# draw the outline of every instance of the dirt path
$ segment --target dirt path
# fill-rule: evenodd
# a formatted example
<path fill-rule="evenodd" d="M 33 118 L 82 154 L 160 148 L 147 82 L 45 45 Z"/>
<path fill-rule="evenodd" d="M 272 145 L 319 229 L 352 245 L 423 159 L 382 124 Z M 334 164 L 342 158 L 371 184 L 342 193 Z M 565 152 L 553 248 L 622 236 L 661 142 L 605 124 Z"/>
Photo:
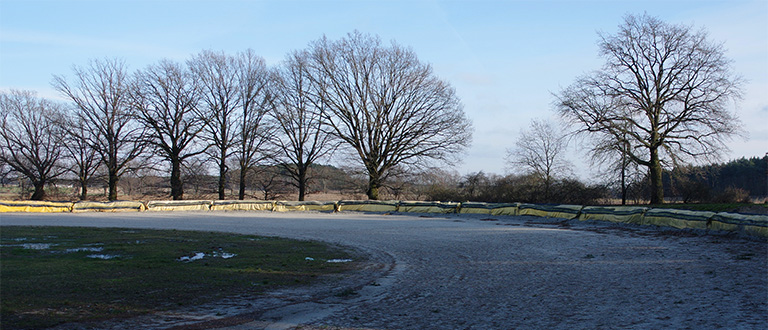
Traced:
<path fill-rule="evenodd" d="M 533 217 L 515 217 L 437 216 L 298 213 L 145 213 L 132 214 L 0 214 L 0 224 L 103 226 L 205 230 L 316 239 L 355 247 L 373 255 L 367 270 L 352 276 L 346 284 L 315 288 L 312 292 L 285 292 L 266 297 L 261 301 L 234 301 L 229 304 L 234 312 L 223 313 L 214 324 L 204 311 L 222 307 L 203 306 L 199 312 L 201 325 L 185 328 L 282 329 L 297 327 L 307 329 L 603 329 L 630 328 L 655 329 L 766 329 L 768 322 L 768 243 L 731 237 L 685 235 L 679 232 L 663 233 L 654 230 L 584 224 L 576 222 L 562 223 Z M 159 328 L 180 324 L 168 322 L 154 325 Z"/>

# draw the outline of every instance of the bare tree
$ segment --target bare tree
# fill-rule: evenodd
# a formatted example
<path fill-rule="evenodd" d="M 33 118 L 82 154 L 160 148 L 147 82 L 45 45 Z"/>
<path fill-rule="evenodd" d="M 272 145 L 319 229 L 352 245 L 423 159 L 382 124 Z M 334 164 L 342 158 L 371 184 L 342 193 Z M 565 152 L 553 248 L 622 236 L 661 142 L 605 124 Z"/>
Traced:
<path fill-rule="evenodd" d="M 199 92 L 189 71 L 177 63 L 167 60 L 163 60 L 158 63 L 138 72 L 133 90 L 133 105 L 136 117 L 147 129 L 147 143 L 155 148 L 155 152 L 172 166 L 170 178 L 171 195 L 174 200 L 183 199 L 183 190 L 182 169 L 185 161 L 204 152 L 205 148 L 195 143 L 196 139 L 202 130 L 204 121 L 197 109 L 199 98 Z"/>
<path fill-rule="evenodd" d="M 189 159 L 184 163 L 184 167 L 182 169 L 182 175 L 187 186 L 191 186 L 193 199 L 208 199 L 207 195 L 215 191 L 217 183 L 213 176 L 208 175 L 207 157 L 194 157 Z"/>
<path fill-rule="evenodd" d="M 71 84 L 62 76 L 54 76 L 53 85 L 60 93 L 72 101 L 77 107 L 76 116 L 85 123 L 92 133 L 82 137 L 88 139 L 88 143 L 99 155 L 107 173 L 109 190 L 108 195 L 108 200 L 117 200 L 118 182 L 123 173 L 130 167 L 131 162 L 141 155 L 144 150 L 143 136 L 144 132 L 142 126 L 135 122 L 130 111 L 130 89 L 127 69 L 123 61 L 115 59 L 92 60 L 87 67 L 74 67 L 75 81 Z"/>
<path fill-rule="evenodd" d="M 88 186 L 99 167 L 99 155 L 89 142 L 89 135 L 94 132 L 86 126 L 81 117 L 69 114 L 62 117 L 59 123 L 62 131 L 66 158 L 72 165 L 68 169 L 77 178 L 80 189 L 79 200 L 87 200 L 88 196 Z"/>
<path fill-rule="evenodd" d="M 298 51 L 289 55 L 278 72 L 275 107 L 272 116 L 277 125 L 279 137 L 276 141 L 278 148 L 276 157 L 299 191 L 298 200 L 304 201 L 310 178 L 310 168 L 317 160 L 328 155 L 334 151 L 338 144 L 324 129 L 320 109 L 322 102 L 312 92 L 312 81 L 308 75 L 308 53 L 304 51 Z"/>
<path fill-rule="evenodd" d="M 237 55 L 234 61 L 238 85 L 238 104 L 241 110 L 238 117 L 239 121 L 237 128 L 236 158 L 239 166 L 239 188 L 238 197 L 241 201 L 245 198 L 246 178 L 249 173 L 258 162 L 269 158 L 270 154 L 268 147 L 272 139 L 274 129 L 268 119 L 268 114 L 273 108 L 273 95 L 271 88 L 273 81 L 273 76 L 262 58 L 256 55 L 253 50 L 249 49 Z"/>
<path fill-rule="evenodd" d="M 632 146 L 624 134 L 618 138 L 605 134 L 600 134 L 597 136 L 603 140 L 596 140 L 591 152 L 592 160 L 602 171 L 602 176 L 611 178 L 608 183 L 610 185 L 618 185 L 621 198 L 621 205 L 627 204 L 629 186 L 632 182 L 640 180 L 639 177 L 643 177 L 641 170 L 637 163 L 632 161 L 629 156 Z M 612 179 L 618 176 L 618 179 Z"/>
<path fill-rule="evenodd" d="M 60 114 L 59 106 L 49 101 L 37 97 L 34 92 L 28 91 L 11 90 L 10 92 L 0 92 L 0 149 L 0 160 L 13 170 L 30 180 L 34 188 L 34 192 L 31 197 L 32 200 L 43 200 L 46 196 L 44 188 L 47 183 L 66 172 L 65 168 L 61 166 L 60 162 L 63 157 L 63 144 L 61 131 L 55 123 L 59 120 Z"/>
<path fill-rule="evenodd" d="M 324 37 L 309 46 L 311 76 L 317 89 L 314 94 L 322 101 L 322 115 L 331 133 L 352 149 L 368 173 L 367 195 L 371 199 L 379 199 L 379 189 L 393 167 L 423 164 L 431 160 L 441 160 L 449 164 L 471 141 L 471 124 L 464 113 L 459 99 L 450 85 L 436 76 L 430 65 L 421 63 L 413 51 L 393 43 L 385 47 L 378 38 L 355 31 L 338 41 L 331 41 Z"/>
<path fill-rule="evenodd" d="M 539 120 L 531 120 L 530 129 L 521 132 L 513 148 L 507 150 L 507 162 L 514 168 L 518 169 L 527 174 L 531 174 L 538 178 L 544 185 L 544 200 L 550 200 L 552 185 L 556 177 L 570 172 L 570 164 L 565 158 L 565 150 L 567 146 L 566 135 L 558 133 L 562 130 L 557 129 L 551 122 Z"/>
<path fill-rule="evenodd" d="M 218 194 L 218 199 L 225 199 L 226 179 L 228 171 L 227 160 L 233 155 L 237 140 L 237 130 L 234 125 L 238 124 L 237 111 L 239 104 L 239 90 L 240 86 L 233 58 L 221 52 L 203 51 L 188 62 L 193 73 L 200 82 L 203 105 L 202 114 L 206 121 L 204 137 L 210 144 L 209 153 L 216 163 L 219 169 Z"/>
<path fill-rule="evenodd" d="M 726 58 L 723 46 L 709 41 L 705 31 L 693 31 L 692 27 L 665 23 L 656 18 L 645 15 L 638 17 L 628 15 L 616 35 L 601 35 L 600 52 L 606 61 L 603 69 L 578 79 L 576 83 L 560 92 L 558 96 L 558 109 L 562 117 L 579 128 L 577 132 L 605 134 L 617 140 L 625 139 L 630 146 L 626 154 L 632 161 L 648 169 L 651 185 L 651 204 L 664 203 L 662 175 L 664 161 L 675 163 L 689 159 L 704 159 L 709 156 L 716 156 L 725 148 L 724 140 L 738 133 L 738 120 L 728 109 L 729 102 L 740 97 L 741 80 L 732 73 L 730 60 Z"/>

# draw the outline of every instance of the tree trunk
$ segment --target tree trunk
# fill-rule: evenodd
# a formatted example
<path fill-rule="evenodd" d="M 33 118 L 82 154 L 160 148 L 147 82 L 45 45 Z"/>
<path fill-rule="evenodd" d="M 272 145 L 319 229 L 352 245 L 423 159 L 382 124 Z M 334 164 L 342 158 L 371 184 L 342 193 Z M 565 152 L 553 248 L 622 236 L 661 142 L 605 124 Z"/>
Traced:
<path fill-rule="evenodd" d="M 621 174 L 621 205 L 626 205 L 627 190 L 625 178 L 626 178 L 625 169 L 624 165 L 622 165 Z"/>
<path fill-rule="evenodd" d="M 240 200 L 244 200 L 245 198 L 246 179 L 247 175 L 247 169 L 241 167 L 240 171 L 239 180 L 239 188 L 238 199 Z"/>
<path fill-rule="evenodd" d="M 220 200 L 224 200 L 225 198 L 225 193 L 226 173 L 227 171 L 225 162 L 225 158 L 221 158 L 223 159 L 220 159 L 219 170 L 218 192 L 218 199 Z"/>
<path fill-rule="evenodd" d="M 298 200 L 300 201 L 304 201 L 305 199 L 306 190 L 307 182 L 307 172 L 306 168 L 301 168 L 301 166 L 298 170 L 298 185 L 299 193 Z"/>
<path fill-rule="evenodd" d="M 651 191 L 650 204 L 664 204 L 664 194 L 662 176 L 662 168 L 661 166 L 657 148 L 652 148 L 651 150 L 650 157 L 649 172 L 651 184 Z"/>
<path fill-rule="evenodd" d="M 87 198 L 87 180 L 81 178 L 80 181 L 80 186 L 81 192 L 80 197 L 79 197 L 81 201 L 85 201 Z"/>
<path fill-rule="evenodd" d="M 38 182 L 34 182 L 33 184 L 34 188 L 34 191 L 31 197 L 31 200 L 41 201 L 45 199 L 45 194 L 44 187 L 45 183 L 42 181 Z"/>
<path fill-rule="evenodd" d="M 108 195 L 108 199 L 109 201 L 113 201 L 117 200 L 117 186 L 119 179 L 118 174 L 117 176 L 116 170 L 110 170 L 109 172 L 108 183 L 109 190 Z"/>
<path fill-rule="evenodd" d="M 621 205 L 626 205 L 627 190 L 626 183 L 626 168 L 627 164 L 626 157 L 626 153 L 622 151 L 621 177 Z"/>
<path fill-rule="evenodd" d="M 379 198 L 379 189 L 381 185 L 381 183 L 378 175 L 374 173 L 372 174 L 369 173 L 369 183 L 367 193 L 367 195 L 370 200 L 378 200 Z"/>
<path fill-rule="evenodd" d="M 172 160 L 171 163 L 172 170 L 170 179 L 171 191 L 171 195 L 173 200 L 183 200 L 183 182 L 181 178 L 181 162 L 177 160 Z"/>

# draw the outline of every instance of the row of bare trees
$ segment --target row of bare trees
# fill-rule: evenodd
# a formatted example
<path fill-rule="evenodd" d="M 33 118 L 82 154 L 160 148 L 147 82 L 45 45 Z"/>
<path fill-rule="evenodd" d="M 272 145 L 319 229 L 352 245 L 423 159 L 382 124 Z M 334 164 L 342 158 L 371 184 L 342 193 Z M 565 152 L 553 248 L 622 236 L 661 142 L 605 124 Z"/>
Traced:
<path fill-rule="evenodd" d="M 40 98 L 30 91 L 3 92 L 0 101 L 3 146 L 0 152 L 0 161 L 30 180 L 35 188 L 32 199 L 44 199 L 44 184 L 70 170 L 81 184 L 81 199 L 86 199 L 88 182 L 98 167 L 106 173 L 110 200 L 117 200 L 117 184 L 122 175 L 138 166 L 156 165 L 158 159 L 170 173 L 171 198 L 183 199 L 183 168 L 192 159 L 203 159 L 215 165 L 218 173 L 218 198 L 225 199 L 226 178 L 232 164 L 236 164 L 240 179 L 238 198 L 245 198 L 247 176 L 260 164 L 275 164 L 284 168 L 299 191 L 299 200 L 303 200 L 309 182 L 311 165 L 338 150 L 364 168 L 369 178 L 368 198 L 377 199 L 379 189 L 393 171 L 437 160 L 451 162 L 471 141 L 471 126 L 452 87 L 435 76 L 430 65 L 420 62 L 413 51 L 394 43 L 385 46 L 378 37 L 355 32 L 335 41 L 323 38 L 311 43 L 307 49 L 291 52 L 279 66 L 271 67 L 250 49 L 231 56 L 222 52 L 202 51 L 183 63 L 163 60 L 130 74 L 125 62 L 116 59 L 92 60 L 85 66 L 74 66 L 72 78 L 56 74 L 51 85 L 71 103 L 61 104 Z"/>

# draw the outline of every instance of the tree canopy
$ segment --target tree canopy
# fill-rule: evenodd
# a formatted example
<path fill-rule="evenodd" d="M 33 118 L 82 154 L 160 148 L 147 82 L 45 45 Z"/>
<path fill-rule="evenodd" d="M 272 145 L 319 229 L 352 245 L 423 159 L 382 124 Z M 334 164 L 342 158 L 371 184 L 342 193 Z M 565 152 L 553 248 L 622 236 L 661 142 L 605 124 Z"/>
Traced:
<path fill-rule="evenodd" d="M 557 94 L 557 108 L 561 116 L 575 127 L 578 133 L 585 133 L 599 141 L 619 142 L 630 147 L 621 149 L 632 161 L 648 169 L 652 187 L 651 204 L 663 203 L 662 167 L 687 161 L 707 159 L 720 154 L 725 148 L 724 141 L 739 132 L 739 123 L 728 104 L 741 96 L 741 79 L 732 72 L 731 64 L 722 45 L 711 41 L 704 30 L 695 31 L 691 26 L 669 24 L 648 15 L 636 16 L 628 15 L 615 35 L 602 35 L 599 43 L 600 55 L 606 60 L 603 68 L 580 78 L 573 84 Z"/>
<path fill-rule="evenodd" d="M 396 44 L 385 45 L 376 37 L 355 31 L 336 41 L 323 38 L 312 43 L 309 48 L 309 74 L 316 87 L 315 93 L 322 101 L 322 116 L 331 134 L 351 148 L 363 165 L 369 177 L 367 194 L 370 199 L 378 199 L 378 190 L 394 168 L 424 163 L 430 160 L 439 160 L 449 163 L 470 143 L 472 131 L 470 122 L 465 115 L 461 102 L 450 84 L 438 78 L 430 65 L 420 62 L 414 51 Z"/>

